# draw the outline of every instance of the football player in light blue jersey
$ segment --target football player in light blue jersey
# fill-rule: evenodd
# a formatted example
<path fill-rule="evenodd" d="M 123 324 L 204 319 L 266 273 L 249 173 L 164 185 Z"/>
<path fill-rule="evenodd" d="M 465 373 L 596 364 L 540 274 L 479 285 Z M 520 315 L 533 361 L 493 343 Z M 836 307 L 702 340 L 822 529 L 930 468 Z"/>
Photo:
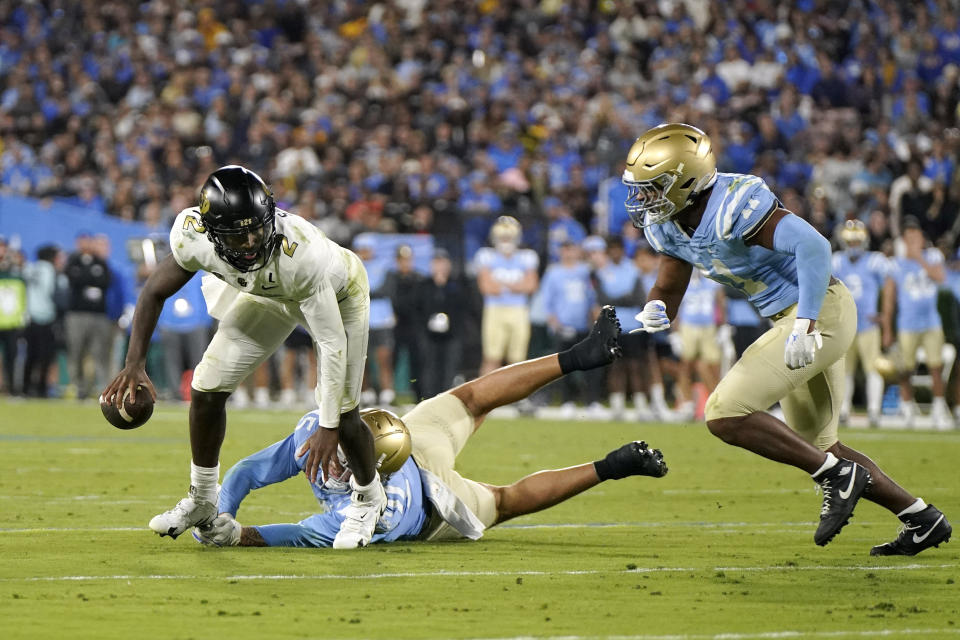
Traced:
<path fill-rule="evenodd" d="M 678 312 L 679 325 L 677 329 L 680 345 L 678 376 L 677 380 L 678 412 L 680 419 L 691 422 L 696 416 L 696 403 L 693 396 L 692 383 L 694 371 L 709 393 L 713 393 L 720 377 L 721 348 L 718 326 L 724 323 L 723 315 L 725 311 L 723 286 L 694 271 Z"/>
<path fill-rule="evenodd" d="M 632 391 L 632 398 L 638 419 L 652 419 L 646 397 L 650 384 L 647 365 L 649 337 L 641 333 L 629 333 L 640 326 L 635 317 L 642 308 L 645 290 L 639 269 L 625 254 L 624 243 L 620 237 L 615 236 L 606 241 L 596 236 L 590 236 L 584 242 L 583 247 L 588 253 L 593 271 L 594 286 L 597 292 L 598 305 L 613 305 L 624 333 L 621 337 L 624 356 L 612 364 L 607 372 L 607 388 L 611 411 L 616 419 L 625 419 L 627 393 Z"/>
<path fill-rule="evenodd" d="M 571 240 L 564 240 L 560 245 L 558 262 L 550 265 L 545 272 L 541 284 L 540 292 L 547 315 L 547 325 L 554 349 L 561 352 L 585 337 L 596 309 L 596 294 L 593 287 L 589 265 L 580 260 L 580 247 Z M 572 416 L 577 400 L 583 400 L 584 404 L 597 402 L 599 397 L 598 380 L 588 379 L 579 373 L 564 378 L 560 384 L 563 391 L 563 410 Z"/>
<path fill-rule="evenodd" d="M 896 306 L 897 341 L 901 359 L 901 412 L 910 427 L 917 412 L 914 402 L 910 377 L 916 367 L 917 348 L 922 346 L 932 381 L 933 402 L 931 416 L 936 429 L 951 429 L 953 425 L 945 399 L 945 388 L 942 372 L 942 351 L 945 340 L 937 305 L 938 286 L 945 282 L 944 256 L 937 248 L 927 247 L 923 231 L 915 217 L 906 217 L 903 223 L 902 237 L 906 255 L 893 258 L 888 280 L 883 312 L 884 346 L 889 347 L 893 342 L 893 314 Z"/>
<path fill-rule="evenodd" d="M 632 335 L 644 335 L 645 339 L 640 348 L 646 352 L 647 371 L 650 380 L 649 391 L 649 410 L 642 402 L 637 404 L 638 412 L 642 414 L 652 412 L 651 416 L 662 421 L 671 421 L 676 417 L 667 405 L 663 380 L 664 369 L 669 365 L 669 340 L 665 334 L 655 333 L 636 332 Z M 635 244 L 634 263 L 638 268 L 644 292 L 651 290 L 656 282 L 658 275 L 660 259 L 653 247 L 644 238 Z"/>
<path fill-rule="evenodd" d="M 785 210 L 760 178 L 750 175 L 718 173 L 710 139 L 704 132 L 687 124 L 664 124 L 645 132 L 629 150 L 623 180 L 629 188 L 626 210 L 661 255 L 658 278 L 639 317 L 645 332 L 668 330 L 686 290 L 694 267 L 707 277 L 743 291 L 759 312 L 775 323 L 726 374 L 708 400 L 705 417 L 709 431 L 726 442 L 808 472 L 823 489 L 823 502 L 814 542 L 825 546 L 848 521 L 862 496 L 894 512 L 905 525 L 895 541 L 871 548 L 870 555 L 912 555 L 949 539 L 952 530 L 942 513 L 897 485 L 871 459 L 838 441 L 837 424 L 844 383 L 843 359 L 856 333 L 856 306 L 847 288 L 830 274 L 830 243 L 805 221 Z M 766 412 L 779 400 L 787 424 Z"/>
<path fill-rule="evenodd" d="M 883 253 L 866 251 L 868 234 L 865 224 L 859 220 L 848 220 L 840 234 L 843 250 L 833 254 L 832 269 L 833 275 L 841 280 L 847 287 L 854 299 L 857 311 L 857 332 L 852 345 L 845 357 L 846 391 L 841 409 L 840 422 L 847 423 L 851 409 L 854 386 L 854 377 L 858 364 L 862 367 L 866 377 L 867 410 L 869 426 L 878 427 L 884 386 L 883 377 L 877 372 L 875 364 L 881 353 L 881 334 L 879 324 L 879 300 L 891 265 Z"/>
<path fill-rule="evenodd" d="M 391 299 L 392 292 L 387 275 L 391 267 L 390 262 L 376 257 L 376 240 L 372 233 L 361 233 L 353 240 L 353 250 L 364 264 L 370 286 L 370 299 L 368 352 L 372 354 L 377 366 L 378 377 L 379 403 L 387 406 L 392 405 L 395 398 L 393 356 L 396 319 Z M 368 359 L 364 379 L 364 388 L 361 395 L 365 402 L 372 403 L 377 399 L 377 391 L 372 387 L 371 360 Z"/>
<path fill-rule="evenodd" d="M 492 247 L 480 248 L 474 259 L 479 290 L 484 297 L 484 306 L 481 331 L 483 358 L 481 373 L 486 373 L 502 365 L 522 361 L 527 357 L 530 335 L 529 301 L 539 284 L 538 274 L 539 258 L 534 250 L 518 248 L 523 233 L 519 222 L 511 216 L 501 216 L 492 227 L 490 235 Z"/>
<path fill-rule="evenodd" d="M 558 504 L 604 481 L 638 475 L 661 477 L 668 472 L 660 450 L 650 450 L 644 442 L 630 442 L 592 463 L 534 473 L 508 486 L 493 486 L 464 478 L 454 470 L 455 458 L 492 409 L 519 401 L 543 386 L 575 371 L 586 371 L 605 366 L 620 356 L 619 329 L 613 308 L 605 306 L 587 338 L 563 352 L 505 367 L 418 404 L 401 418 L 383 409 L 365 409 L 361 416 L 373 433 L 378 464 L 388 502 L 372 539 L 372 543 L 411 540 L 479 539 L 490 526 Z M 309 485 L 324 510 L 297 523 L 243 527 L 236 519 L 241 504 L 252 490 L 301 475 L 305 460 L 296 453 L 319 424 L 316 411 L 304 416 L 291 436 L 239 462 L 226 474 L 219 498 L 219 514 L 211 525 L 194 529 L 194 537 L 201 543 L 216 546 L 269 546 L 330 547 L 350 502 L 349 473 L 342 459 L 328 470 L 326 483 Z"/>

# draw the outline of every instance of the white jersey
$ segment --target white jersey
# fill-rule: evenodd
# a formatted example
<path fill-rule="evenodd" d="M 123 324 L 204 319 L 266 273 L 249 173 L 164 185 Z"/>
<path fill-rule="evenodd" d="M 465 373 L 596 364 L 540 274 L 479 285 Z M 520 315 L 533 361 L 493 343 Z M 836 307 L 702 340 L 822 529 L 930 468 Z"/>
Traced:
<path fill-rule="evenodd" d="M 318 400 L 322 411 L 321 425 L 328 428 L 338 427 L 348 362 L 363 371 L 365 348 L 347 350 L 347 337 L 340 305 L 352 297 L 365 297 L 361 308 L 368 309 L 369 290 L 362 263 L 356 255 L 328 239 L 323 232 L 299 216 L 278 210 L 275 220 L 277 246 L 263 267 L 253 271 L 240 271 L 218 256 L 205 231 L 199 209 L 191 206 L 177 216 L 170 234 L 171 251 L 177 263 L 188 272 L 207 271 L 234 289 L 253 296 L 270 299 L 273 303 L 296 308 L 319 349 Z M 209 301 L 212 315 L 217 316 Z"/>
<path fill-rule="evenodd" d="M 237 269 L 217 255 L 214 245 L 205 232 L 198 207 L 192 207 L 183 210 L 177 217 L 170 233 L 170 247 L 176 262 L 187 271 L 207 271 L 234 288 L 250 294 L 287 302 L 300 302 L 326 286 L 338 294 L 344 290 L 349 276 L 348 250 L 328 239 L 322 231 L 299 216 L 278 210 L 275 219 L 276 235 L 279 245 L 262 269 L 244 272 Z"/>

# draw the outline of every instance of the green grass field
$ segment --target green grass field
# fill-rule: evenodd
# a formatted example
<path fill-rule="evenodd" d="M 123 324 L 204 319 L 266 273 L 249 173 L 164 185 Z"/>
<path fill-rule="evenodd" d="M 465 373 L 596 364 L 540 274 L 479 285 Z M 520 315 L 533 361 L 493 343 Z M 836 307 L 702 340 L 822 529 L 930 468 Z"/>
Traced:
<path fill-rule="evenodd" d="M 184 495 L 190 467 L 185 407 L 161 406 L 146 427 L 120 433 L 106 423 L 93 403 L 0 403 L 0 638 L 325 638 L 509 638 L 524 637 L 737 638 L 918 636 L 932 638 L 960 636 L 960 539 L 914 558 L 870 558 L 869 548 L 896 535 L 898 521 L 877 506 L 861 502 L 851 524 L 825 549 L 811 542 L 820 500 L 807 476 L 722 444 L 701 427 L 490 420 L 467 447 L 458 464 L 467 477 L 505 484 L 535 470 L 586 462 L 629 440 L 643 438 L 664 451 L 671 471 L 665 479 L 633 478 L 605 484 L 563 505 L 490 530 L 481 542 L 388 545 L 351 552 L 293 549 L 206 549 L 186 534 L 175 541 L 152 534 L 145 523 Z M 872 455 L 892 476 L 960 522 L 960 433 L 844 432 L 844 441 Z M 232 412 L 222 458 L 224 471 L 241 457 L 286 435 L 299 416 L 287 413 Z M 316 506 L 303 480 L 297 479 L 252 494 L 238 516 L 244 524 L 297 521 Z"/>

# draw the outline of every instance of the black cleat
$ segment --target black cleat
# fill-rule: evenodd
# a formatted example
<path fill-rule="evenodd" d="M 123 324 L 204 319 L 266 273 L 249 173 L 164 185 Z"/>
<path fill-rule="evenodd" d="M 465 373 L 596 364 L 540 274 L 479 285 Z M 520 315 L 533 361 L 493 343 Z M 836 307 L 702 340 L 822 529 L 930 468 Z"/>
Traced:
<path fill-rule="evenodd" d="M 952 527 L 943 514 L 931 504 L 918 513 L 906 515 L 900 518 L 904 525 L 896 539 L 890 542 L 873 547 L 870 552 L 870 556 L 890 556 L 894 555 L 913 556 L 929 547 L 937 547 L 942 543 L 948 542 L 952 533 Z"/>
<path fill-rule="evenodd" d="M 662 477 L 667 474 L 668 468 L 659 449 L 650 449 L 645 441 L 635 441 L 626 444 L 611 452 L 602 460 L 595 462 L 595 468 L 601 480 L 618 479 L 636 475 L 655 477 Z"/>
<path fill-rule="evenodd" d="M 619 341 L 620 331 L 620 325 L 614 307 L 606 304 L 601 310 L 600 314 L 586 338 L 577 343 L 567 350 L 559 354 L 561 369 L 564 374 L 579 370 L 586 371 L 607 365 L 622 356 L 622 348 Z"/>
<path fill-rule="evenodd" d="M 619 339 L 621 330 L 619 320 L 617 319 L 615 307 L 611 305 L 604 305 L 588 336 L 582 343 L 594 343 L 596 347 L 591 346 L 592 355 L 597 355 L 598 366 L 610 363 L 622 356 L 622 349 Z"/>
<path fill-rule="evenodd" d="M 823 546 L 830 542 L 849 521 L 853 513 L 854 507 L 871 482 L 869 470 L 854 462 L 840 459 L 834 467 L 822 473 L 817 480 L 823 490 L 823 503 L 820 516 L 820 522 L 813 539 L 817 545 Z"/>

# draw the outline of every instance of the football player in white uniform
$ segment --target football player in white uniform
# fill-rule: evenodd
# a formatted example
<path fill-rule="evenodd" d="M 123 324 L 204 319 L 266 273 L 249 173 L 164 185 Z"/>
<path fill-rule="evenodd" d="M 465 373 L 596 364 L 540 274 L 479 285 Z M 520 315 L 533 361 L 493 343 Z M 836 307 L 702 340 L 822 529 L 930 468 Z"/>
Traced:
<path fill-rule="evenodd" d="M 299 449 L 298 456 L 307 455 L 304 471 L 314 481 L 319 469 L 325 474 L 341 446 L 353 472 L 351 505 L 333 544 L 334 548 L 353 548 L 368 544 L 387 500 L 375 468 L 373 439 L 359 414 L 358 402 L 368 340 L 369 288 L 366 273 L 358 256 L 327 239 L 321 231 L 298 216 L 276 209 L 272 193 L 260 177 L 243 167 L 230 165 L 213 172 L 201 188 L 199 205 L 180 212 L 170 233 L 171 255 L 162 261 L 147 280 L 137 302 L 125 367 L 103 391 L 103 397 L 118 404 L 140 384 L 156 395 L 144 368 L 148 345 L 164 302 L 200 270 L 207 272 L 202 285 L 210 314 L 221 322 L 194 373 L 189 417 L 192 456 L 190 493 L 172 509 L 151 519 L 150 526 L 157 534 L 175 537 L 193 526 L 205 526 L 216 516 L 219 454 L 226 427 L 225 403 L 233 390 L 281 345 L 297 324 L 307 328 L 319 352 L 317 397 L 321 427 Z"/>

